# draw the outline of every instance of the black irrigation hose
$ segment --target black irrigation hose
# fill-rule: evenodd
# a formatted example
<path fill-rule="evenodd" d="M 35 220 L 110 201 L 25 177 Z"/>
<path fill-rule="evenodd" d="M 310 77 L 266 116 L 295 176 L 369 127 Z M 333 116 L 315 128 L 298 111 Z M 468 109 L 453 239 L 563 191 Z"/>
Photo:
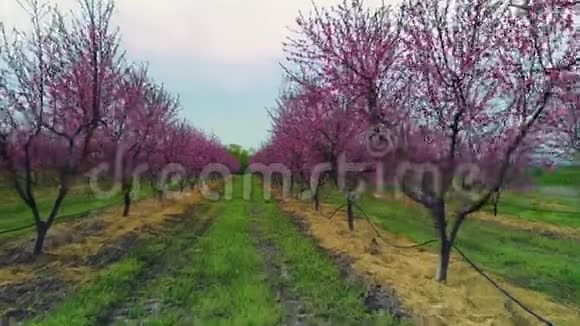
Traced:
<path fill-rule="evenodd" d="M 355 204 L 355 206 L 365 217 L 365 219 L 379 238 L 386 244 L 391 247 L 398 249 L 411 249 L 421 247 L 428 245 L 432 243 L 438 242 L 438 240 L 434 239 L 423 242 L 423 243 L 406 246 L 396 245 L 388 242 L 380 233 L 376 227 L 372 222 L 369 217 L 360 206 Z"/>
<path fill-rule="evenodd" d="M 334 218 L 333 217 L 337 214 L 339 210 L 343 208 L 346 205 L 344 204 L 341 205 L 335 209 L 335 211 L 328 217 L 326 217 L 330 220 Z"/>
<path fill-rule="evenodd" d="M 504 212 L 506 207 L 510 207 L 523 210 L 527 210 L 542 213 L 567 214 L 565 215 L 579 215 L 580 217 L 580 211 L 573 211 L 555 210 L 543 209 L 535 207 L 522 205 L 512 204 L 507 204 L 509 205 L 504 204 L 503 207 Z"/>
<path fill-rule="evenodd" d="M 506 290 L 504 289 L 488 275 L 477 265 L 462 252 L 454 243 L 453 247 L 474 270 L 476 271 L 489 282 L 499 291 L 525 311 L 547 326 L 553 326 L 554 324 L 525 305 Z M 380 239 L 386 244 L 397 249 L 409 249 L 421 247 L 439 241 L 437 240 L 430 240 L 419 244 L 408 246 L 401 246 L 392 244 L 385 240 L 363 209 L 358 205 L 354 204 L 357 209 L 364 215 L 366 220 Z"/>
<path fill-rule="evenodd" d="M 101 211 L 109 208 L 115 205 L 103 205 L 105 206 L 98 207 L 94 209 L 87 211 L 74 214 L 65 215 L 58 217 L 59 222 L 66 222 L 75 219 L 75 218 L 87 216 L 92 213 Z M 35 227 L 37 225 L 34 223 L 32 224 L 11 229 L 3 230 L 0 231 L 0 235 L 16 232 Z"/>
<path fill-rule="evenodd" d="M 548 320 L 532 310 L 512 295 L 506 290 L 502 288 L 488 275 L 478 266 L 471 260 L 454 244 L 453 247 L 464 259 L 468 264 L 482 276 L 487 280 L 499 291 L 515 303 L 520 307 L 538 320 L 542 322 L 548 326 L 553 326 L 554 324 Z"/>
<path fill-rule="evenodd" d="M 30 224 L 32 225 L 28 225 L 16 228 L 5 230 L 0 231 L 0 235 L 2 235 L 19 231 L 34 227 L 36 225 L 34 224 Z"/>

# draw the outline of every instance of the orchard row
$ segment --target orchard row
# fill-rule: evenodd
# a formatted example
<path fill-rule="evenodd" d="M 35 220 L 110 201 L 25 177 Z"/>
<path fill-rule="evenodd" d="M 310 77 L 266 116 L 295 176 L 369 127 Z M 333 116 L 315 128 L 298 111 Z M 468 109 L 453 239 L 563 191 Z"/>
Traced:
<path fill-rule="evenodd" d="M 75 16 L 69 17 L 37 0 L 24 0 L 21 6 L 31 17 L 30 33 L 3 31 L 3 42 L 0 48 L 0 166 L 2 175 L 15 190 L 30 209 L 36 225 L 37 239 L 34 250 L 35 254 L 41 253 L 45 236 L 52 225 L 75 179 L 100 164 L 107 163 L 117 168 L 110 170 L 110 177 L 115 176 L 122 185 L 125 201 L 125 216 L 129 212 L 134 170 L 140 165 L 148 164 L 147 177 L 154 179 L 167 164 L 178 164 L 184 168 L 187 179 L 194 178 L 208 163 L 220 163 L 237 170 L 237 162 L 217 140 L 178 118 L 180 107 L 179 100 L 151 78 L 145 66 L 129 62 L 124 56 L 118 29 L 111 24 L 114 7 L 113 0 L 79 0 Z M 56 175 L 59 187 L 52 207 L 46 216 L 40 211 L 36 194 L 36 177 L 40 174 Z"/>
<path fill-rule="evenodd" d="M 579 111 L 577 60 L 578 55 L 574 37 L 574 1 L 558 0 L 526 1 L 527 6 L 514 6 L 506 1 L 472 0 L 407 1 L 398 8 L 383 6 L 368 8 L 363 1 L 356 0 L 325 8 L 315 7 L 312 13 L 298 16 L 296 30 L 283 45 L 288 61 L 287 84 L 271 114 L 273 127 L 270 139 L 253 158 L 253 163 L 271 164 L 280 163 L 291 169 L 294 179 L 310 192 L 317 206 L 319 188 L 325 183 L 335 183 L 345 195 L 350 226 L 354 227 L 353 208 L 358 180 L 375 178 L 374 169 L 351 172 L 350 181 L 339 183 L 337 179 L 337 159 L 344 156 L 348 162 L 383 162 L 386 171 L 399 171 L 401 166 L 418 166 L 397 179 L 404 193 L 429 211 L 440 246 L 440 261 L 437 274 L 438 281 L 446 281 L 450 253 L 456 242 L 461 226 L 469 215 L 479 210 L 530 166 L 559 163 L 573 155 Z M 312 178 L 315 168 L 325 162 L 331 163 L 324 178 Z M 467 190 L 477 189 L 476 195 L 466 196 L 464 191 L 455 191 L 457 183 Z M 460 171 L 466 164 L 477 167 L 477 175 Z M 424 173 L 426 164 L 437 173 Z M 387 182 L 393 183 L 392 175 L 386 175 Z"/>

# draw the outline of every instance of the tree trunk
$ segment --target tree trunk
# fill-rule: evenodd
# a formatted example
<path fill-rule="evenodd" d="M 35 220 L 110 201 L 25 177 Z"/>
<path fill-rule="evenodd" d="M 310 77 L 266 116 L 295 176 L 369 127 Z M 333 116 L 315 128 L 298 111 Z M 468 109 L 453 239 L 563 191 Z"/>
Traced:
<path fill-rule="evenodd" d="M 36 226 L 37 235 L 34 247 L 33 253 L 34 255 L 38 255 L 42 253 L 44 241 L 45 241 L 46 235 L 48 231 L 48 226 L 45 222 L 41 222 Z"/>
<path fill-rule="evenodd" d="M 319 195 L 317 190 L 314 195 L 314 199 L 315 209 L 317 211 L 319 211 L 320 206 Z"/>
<path fill-rule="evenodd" d="M 449 241 L 445 240 L 440 242 L 439 263 L 436 276 L 438 282 L 446 282 L 448 273 L 450 259 L 451 247 L 452 245 Z"/>
<path fill-rule="evenodd" d="M 150 180 L 150 185 L 153 190 L 154 194 L 158 201 L 162 202 L 163 200 L 163 193 L 158 187 L 156 181 L 155 183 L 156 177 L 152 177 Z"/>
<path fill-rule="evenodd" d="M 354 231 L 354 217 L 353 206 L 353 202 L 349 197 L 347 200 L 347 214 L 349 230 L 352 231 Z"/>
<path fill-rule="evenodd" d="M 124 194 L 124 206 L 123 217 L 128 217 L 130 212 L 131 204 L 132 204 L 131 191 L 126 191 Z"/>
<path fill-rule="evenodd" d="M 68 191 L 64 177 L 61 177 L 61 183 L 59 187 L 59 191 L 50 213 L 45 223 L 41 220 L 36 207 L 33 203 L 33 212 L 36 223 L 37 238 L 36 239 L 33 252 L 34 255 L 38 255 L 42 253 L 43 249 L 44 242 L 48 231 L 51 227 L 59 211 Z"/>
<path fill-rule="evenodd" d="M 498 214 L 498 209 L 501 193 L 501 192 L 499 189 L 498 191 L 495 195 L 494 202 L 493 200 L 494 212 L 494 216 L 497 216 Z"/>
<path fill-rule="evenodd" d="M 128 217 L 130 213 L 130 210 L 132 202 L 132 197 L 133 185 L 132 180 L 128 179 L 124 179 L 123 182 L 122 187 L 124 199 L 124 204 L 123 217 Z"/>
<path fill-rule="evenodd" d="M 440 248 L 439 253 L 439 262 L 436 275 L 436 280 L 439 282 L 447 282 L 447 277 L 450 258 L 450 254 L 452 243 L 448 238 L 447 233 L 447 229 L 445 207 L 444 202 L 440 202 L 431 207 L 431 213 L 433 218 L 437 236 L 439 239 Z"/>

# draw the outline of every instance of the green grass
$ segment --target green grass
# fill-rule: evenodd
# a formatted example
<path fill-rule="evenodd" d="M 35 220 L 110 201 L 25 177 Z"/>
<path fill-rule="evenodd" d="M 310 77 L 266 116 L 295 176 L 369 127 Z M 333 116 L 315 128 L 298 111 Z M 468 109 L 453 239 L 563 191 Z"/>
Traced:
<path fill-rule="evenodd" d="M 110 307 L 126 298 L 133 287 L 137 286 L 142 277 L 155 260 L 160 258 L 168 246 L 164 241 L 149 239 L 140 243 L 127 257 L 103 270 L 97 278 L 89 284 L 81 288 L 75 293 L 70 296 L 47 315 L 29 323 L 31 325 L 43 325 L 50 326 L 69 325 L 80 326 L 97 324 L 101 317 Z"/>
<path fill-rule="evenodd" d="M 87 285 L 79 289 L 46 315 L 28 324 L 35 325 L 70 325 L 79 326 L 99 324 L 114 305 L 121 303 L 130 298 L 133 292 L 149 284 L 147 278 L 154 268 L 171 269 L 179 259 L 183 265 L 190 262 L 184 260 L 183 250 L 191 247 L 191 243 L 196 240 L 196 235 L 192 231 L 195 220 L 191 219 L 186 222 L 179 228 L 162 237 L 154 238 L 148 237 L 140 239 L 138 245 L 134 248 L 120 261 L 111 265 L 102 271 L 98 277 Z M 206 213 L 209 208 L 203 205 L 200 209 L 200 214 Z"/>
<path fill-rule="evenodd" d="M 30 323 L 32 325 L 60 326 L 61 325 L 92 325 L 96 324 L 98 317 L 106 308 L 115 303 L 120 301 L 129 291 L 132 285 L 143 271 L 145 264 L 140 260 L 131 258 L 115 264 L 102 273 L 98 279 L 91 285 L 81 290 L 62 304 L 46 319 L 42 321 Z"/>
<path fill-rule="evenodd" d="M 529 191 L 527 192 L 509 192 L 503 193 L 499 203 L 498 210 L 499 215 L 508 215 L 511 217 L 527 220 L 547 223 L 560 226 L 575 228 L 580 228 L 580 196 L 576 197 L 572 196 L 556 196 L 539 193 L 538 191 Z M 562 207 L 555 208 L 547 206 L 546 204 L 555 204 Z M 488 212 L 493 211 L 491 206 L 487 206 L 484 210 Z"/>
<path fill-rule="evenodd" d="M 314 320 L 324 321 L 339 325 L 357 325 L 363 323 L 377 325 L 395 325 L 399 323 L 389 315 L 373 315 L 368 313 L 362 303 L 361 298 L 365 289 L 363 284 L 350 283 L 342 278 L 338 269 L 328 257 L 318 249 L 311 239 L 305 237 L 290 220 L 287 216 L 282 213 L 274 203 L 270 202 L 265 203 L 259 199 L 252 202 L 259 213 L 255 220 L 261 227 L 266 238 L 274 243 L 281 251 L 293 282 L 294 292 L 302 299 L 307 306 L 308 313 L 312 315 Z"/>
<path fill-rule="evenodd" d="M 576 166 L 563 166 L 551 172 L 538 168 L 531 171 L 530 173 L 534 180 L 534 189 L 530 191 L 522 191 L 514 192 L 510 191 L 503 193 L 499 205 L 499 212 L 523 219 L 534 221 L 544 222 L 567 227 L 580 228 L 580 167 Z M 550 206 L 550 204 L 560 206 L 555 208 Z M 485 210 L 492 211 L 489 207 Z"/>
<path fill-rule="evenodd" d="M 261 273 L 261 261 L 246 230 L 248 226 L 249 219 L 245 213 L 243 201 L 238 200 L 227 203 L 218 221 L 204 238 L 200 240 L 199 245 L 196 249 L 190 266 L 183 271 L 168 290 L 166 299 L 174 306 L 184 307 L 193 313 L 195 321 L 201 325 L 274 325 L 280 318 L 280 310 Z"/>
<path fill-rule="evenodd" d="M 0 190 L 0 222 L 0 237 L 10 237 L 19 236 L 33 230 L 34 226 L 34 222 L 30 208 L 19 198 L 15 191 L 11 189 L 4 188 Z M 89 212 L 122 204 L 122 198 L 121 194 L 117 194 L 109 198 L 98 198 L 93 195 L 88 186 L 82 185 L 73 187 L 63 203 L 62 208 L 57 218 L 57 221 L 69 220 L 85 216 Z M 49 187 L 45 187 L 35 191 L 38 206 L 43 218 L 48 214 L 52 207 L 57 189 Z M 141 192 L 139 198 L 148 197 L 152 195 L 152 190 L 148 187 L 144 187 Z"/>
<path fill-rule="evenodd" d="M 280 212 L 274 203 L 261 200 L 261 190 L 257 190 L 249 203 L 241 199 L 241 178 L 235 178 L 234 197 L 232 201 L 213 204 L 220 207 L 220 216 L 209 232 L 194 246 L 182 253 L 191 263 L 186 268 L 175 271 L 157 280 L 148 291 L 148 296 L 159 296 L 169 307 L 156 317 L 143 315 L 144 308 L 141 304 L 133 308 L 135 318 L 151 325 L 169 325 L 187 320 L 202 325 L 279 325 L 282 317 L 282 308 L 272 295 L 271 286 L 262 270 L 262 259 L 249 232 L 250 223 L 259 223 L 266 237 L 280 247 L 283 260 L 287 262 L 293 289 L 307 307 L 308 313 L 321 321 L 338 321 L 345 325 L 357 325 L 362 319 L 381 318 L 381 326 L 395 323 L 387 316 L 371 316 L 366 312 L 360 298 L 364 290 L 361 284 L 347 284 L 340 276 L 340 272 L 334 264 Z M 258 216 L 250 216 L 252 211 L 260 212 Z M 256 184 L 253 189 L 259 189 Z"/>
<path fill-rule="evenodd" d="M 535 169 L 531 174 L 539 184 L 546 186 L 564 186 L 580 188 L 580 167 L 576 166 L 565 166 L 559 168 L 552 172 L 547 171 L 542 169 Z"/>
<path fill-rule="evenodd" d="M 144 313 L 143 301 L 131 308 L 132 317 L 144 321 L 149 325 L 169 325 L 178 323 L 206 325 L 276 325 L 281 317 L 281 310 L 269 288 L 261 271 L 261 261 L 247 231 L 249 220 L 245 210 L 247 204 L 238 197 L 230 202 L 213 203 L 214 209 L 219 212 L 219 216 L 206 235 L 180 253 L 181 258 L 188 262 L 181 268 L 174 269 L 154 280 L 151 287 L 145 290 L 144 297 L 156 297 L 167 306 L 159 315 L 149 316 Z"/>
<path fill-rule="evenodd" d="M 495 273 L 515 284 L 545 293 L 557 299 L 580 304 L 580 254 L 580 241 L 576 239 L 568 239 L 544 236 L 530 232 L 505 227 L 494 223 L 475 220 L 471 219 L 466 222 L 460 232 L 458 244 L 472 260 L 480 264 L 486 269 Z M 432 220 L 424 209 L 406 207 L 397 202 L 386 202 L 364 195 L 358 203 L 373 220 L 378 225 L 390 232 L 407 237 L 417 242 L 422 242 L 435 237 Z M 325 201 L 337 206 L 345 202 L 341 194 L 333 192 Z M 341 214 L 334 218 L 344 218 Z M 449 278 L 453 277 L 452 269 Z"/>
<path fill-rule="evenodd" d="M 188 223 L 181 225 L 178 230 L 166 236 L 145 240 L 124 259 L 102 272 L 101 276 L 72 295 L 46 316 L 32 324 L 43 325 L 91 325 L 100 323 L 114 305 L 128 308 L 128 319 L 150 325 L 280 325 L 283 319 L 283 309 L 275 297 L 270 279 L 264 274 L 263 267 L 264 262 L 255 241 L 270 241 L 279 247 L 280 257 L 289 266 L 289 281 L 292 288 L 316 323 L 321 322 L 345 325 L 359 325 L 363 321 L 372 321 L 379 325 L 398 324 L 388 316 L 368 313 L 362 303 L 363 285 L 344 280 L 337 266 L 279 210 L 274 203 L 262 201 L 259 190 L 252 201 L 244 201 L 241 197 L 241 178 L 236 178 L 234 200 L 204 204 L 199 216 L 211 216 L 214 222 L 203 236 L 196 235 Z M 154 314 L 148 308 L 152 299 L 160 303 L 162 308 Z M 256 224 L 263 233 L 258 238 L 250 229 Z M 250 212 L 260 212 L 256 216 Z"/>

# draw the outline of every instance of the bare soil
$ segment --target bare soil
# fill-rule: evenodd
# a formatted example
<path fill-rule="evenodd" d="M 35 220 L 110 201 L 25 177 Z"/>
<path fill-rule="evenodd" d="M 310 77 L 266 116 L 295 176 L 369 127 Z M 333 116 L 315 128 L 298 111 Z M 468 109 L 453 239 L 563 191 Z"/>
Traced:
<path fill-rule="evenodd" d="M 18 321 L 28 319 L 46 312 L 53 306 L 54 302 L 59 302 L 65 297 L 72 287 L 70 284 L 63 281 L 52 271 L 40 277 L 35 278 L 22 283 L 0 286 L 0 306 L 3 309 L 2 318 L 10 319 Z"/>
<path fill-rule="evenodd" d="M 254 208 L 250 213 L 253 219 L 250 224 L 249 233 L 262 259 L 262 269 L 275 296 L 283 311 L 283 325 L 294 326 L 313 325 L 312 321 L 306 310 L 305 306 L 298 297 L 292 290 L 290 277 L 287 264 L 285 263 L 281 253 L 275 244 L 271 241 L 266 239 L 256 220 L 258 213 Z"/>

